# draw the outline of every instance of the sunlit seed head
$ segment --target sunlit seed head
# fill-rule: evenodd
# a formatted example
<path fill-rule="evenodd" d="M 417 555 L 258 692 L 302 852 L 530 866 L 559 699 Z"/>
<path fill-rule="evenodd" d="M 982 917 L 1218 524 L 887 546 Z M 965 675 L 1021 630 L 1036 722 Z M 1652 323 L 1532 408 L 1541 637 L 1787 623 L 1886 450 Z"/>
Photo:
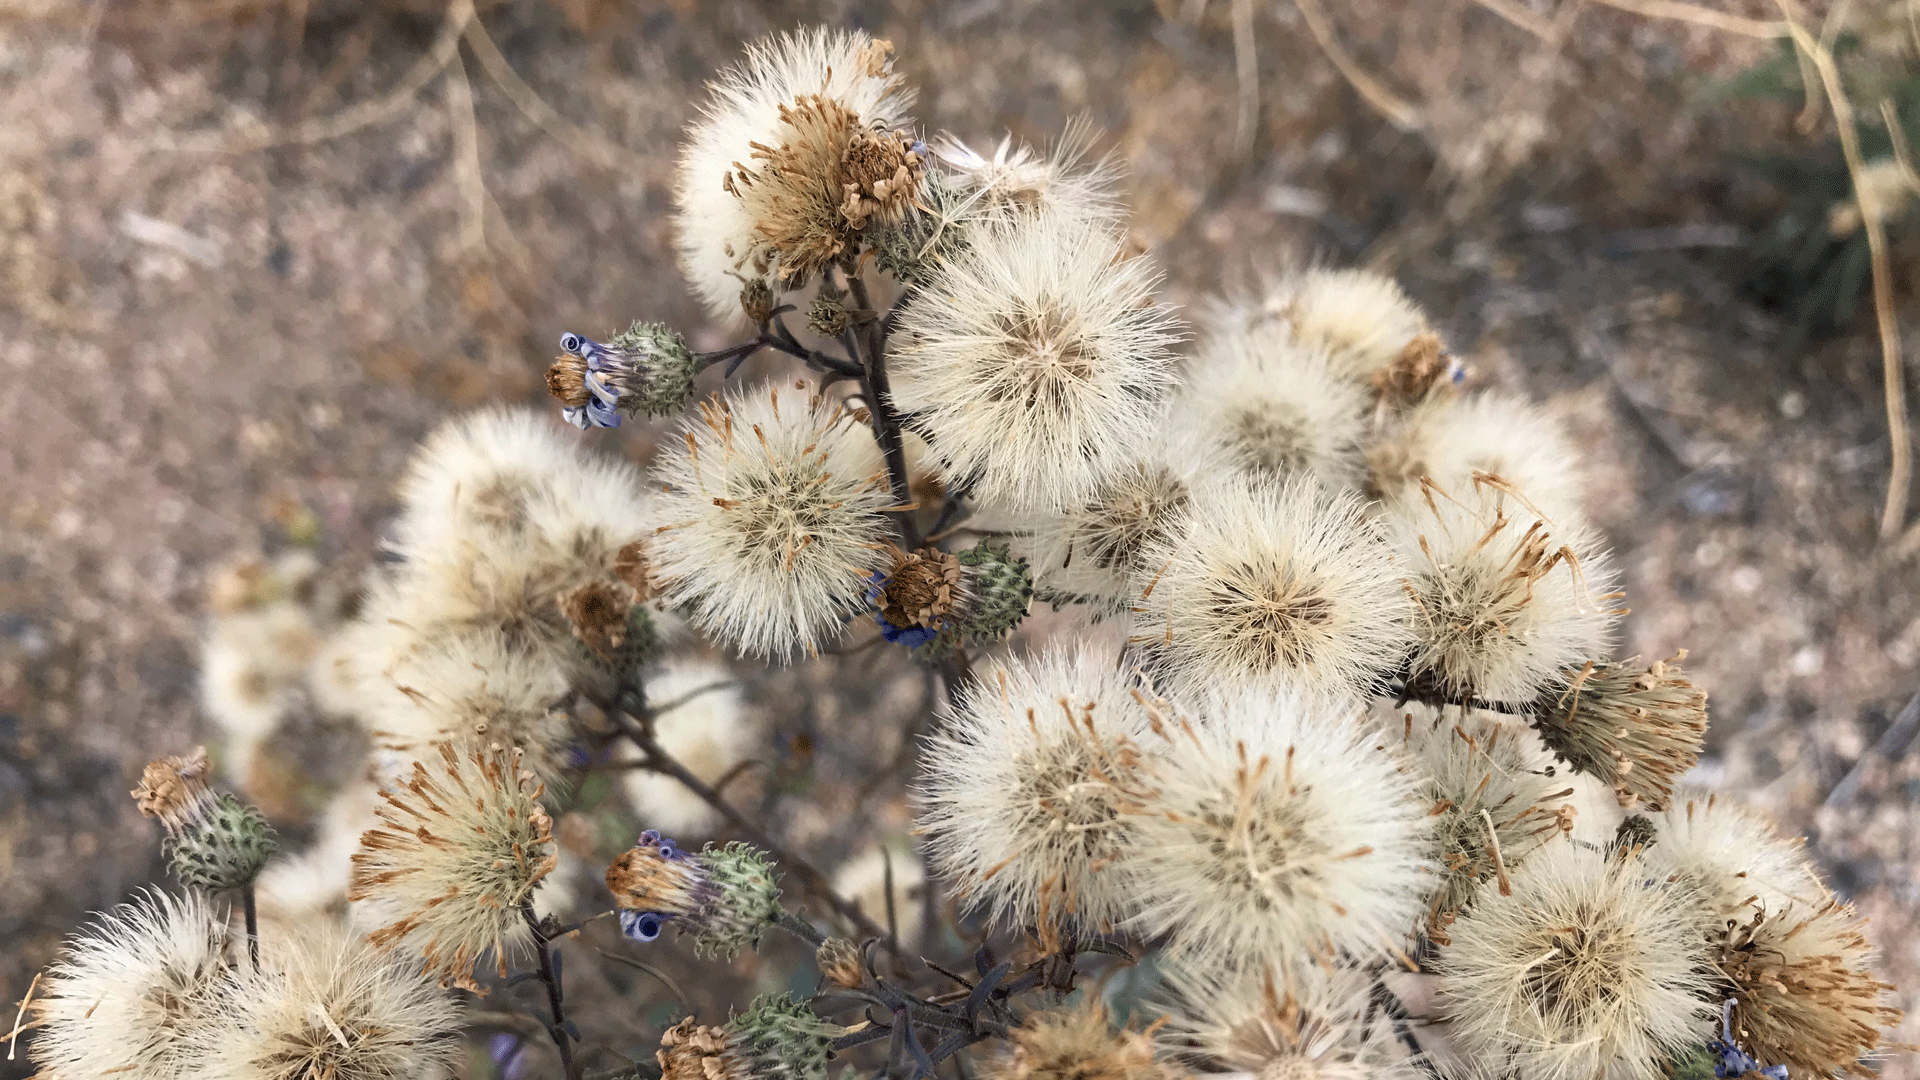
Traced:
<path fill-rule="evenodd" d="M 1621 610 L 1609 590 L 1614 573 L 1597 533 L 1577 520 L 1549 521 L 1538 516 L 1531 505 L 1511 495 L 1497 477 L 1486 477 L 1463 489 L 1449 491 L 1429 485 L 1423 498 L 1386 518 L 1413 606 L 1411 622 L 1416 641 L 1408 666 L 1416 682 L 1433 686 L 1452 698 L 1526 704 L 1590 658 L 1605 655 Z"/>
<path fill-rule="evenodd" d="M 530 933 L 519 909 L 556 864 L 551 818 L 540 801 L 545 789 L 523 766 L 520 750 L 444 743 L 431 747 L 396 788 L 382 793 L 381 827 L 366 832 L 354 856 L 349 900 L 365 904 L 368 919 L 383 924 L 367 938 L 373 945 L 420 955 L 423 973 L 438 977 L 441 983 L 478 991 L 472 970 L 484 953 L 493 952 L 500 976 L 506 973 L 509 950 L 527 941 Z"/>
<path fill-rule="evenodd" d="M 1480 1059 L 1540 1080 L 1649 1080 L 1660 1075 L 1660 1063 L 1702 1041 L 1714 1029 L 1705 923 L 1689 890 L 1654 879 L 1640 861 L 1558 840 L 1530 856 L 1513 872 L 1510 892 L 1483 890 L 1473 907 L 1449 927 L 1450 943 L 1439 948 L 1433 967 L 1439 973 L 1442 1010 L 1459 1045 Z"/>
<path fill-rule="evenodd" d="M 915 792 L 919 824 L 936 872 L 950 889 L 1000 925 L 1100 929 L 1131 913 L 1129 880 L 1134 829 L 1122 808 L 1139 795 L 1140 740 L 1151 725 L 1134 679 L 1116 668 L 1113 657 L 1083 649 L 1056 651 L 981 668 L 960 695 L 923 756 L 926 771 Z"/>
<path fill-rule="evenodd" d="M 1032 552 L 1037 584 L 1047 596 L 1093 603 L 1104 609 L 1121 610 L 1131 605 L 1138 591 L 1133 583 L 1144 567 L 1147 548 L 1177 527 L 1190 499 L 1189 470 L 1171 454 L 1156 447 L 1099 483 L 1085 499 L 1060 512 L 1035 516 L 1027 524 L 1026 547 Z"/>
<path fill-rule="evenodd" d="M 740 196 L 734 177 L 739 168 L 760 168 L 754 156 L 760 146 L 772 153 L 802 137 L 781 114 L 804 98 L 821 103 L 820 111 L 847 115 L 849 122 L 833 129 L 848 136 L 863 132 L 879 137 L 907 127 L 913 94 L 893 71 L 889 45 L 860 33 L 811 28 L 767 39 L 750 46 L 744 60 L 715 79 L 701 118 L 690 126 L 675 173 L 675 233 L 682 271 L 714 320 L 730 325 L 740 325 L 742 280 L 763 280 L 775 273 L 778 249 L 757 226 L 756 209 Z M 846 221 L 841 209 L 850 194 L 841 186 L 829 189 L 823 176 L 818 198 L 830 243 Z M 867 184 L 857 194 L 862 201 L 876 196 L 875 180 L 889 180 L 888 196 L 893 195 L 892 177 L 857 168 L 855 181 Z M 791 247 L 807 233 L 783 233 Z M 844 142 L 836 159 L 844 162 Z M 791 224 L 810 225 L 805 218 Z"/>
<path fill-rule="evenodd" d="M 1176 698 L 1238 685 L 1297 690 L 1313 697 L 1368 693 L 1382 673 L 1397 668 L 1413 643 L 1404 623 L 1410 608 L 1388 548 L 1354 496 L 1329 492 L 1314 480 L 1296 477 L 1284 483 L 1229 478 L 1195 488 L 1178 522 L 1143 546 L 1135 578 L 1136 642 L 1146 650 L 1156 674 L 1163 673 Z"/>
<path fill-rule="evenodd" d="M 1865 922 L 1850 906 L 1827 894 L 1809 905 L 1788 904 L 1772 910 L 1757 904 L 1745 920 L 1728 922 L 1713 934 L 1714 958 L 1732 1002 L 1731 1025 L 1736 1045 L 1765 1065 L 1785 1065 L 1791 1077 L 1866 1076 L 1864 1062 L 1885 1044 L 1887 1030 L 1900 1023 L 1903 1013 L 1889 1002 L 1895 988 L 1875 977 L 1874 951 L 1863 933 Z"/>
<path fill-rule="evenodd" d="M 231 1037 L 231 1023 L 220 1008 L 229 991 L 234 957 L 226 920 L 215 915 L 198 893 L 177 898 L 150 892 L 101 915 L 74 935 L 40 984 L 32 1006 L 40 1027 L 30 1038 L 29 1053 L 44 1075 L 72 1078 L 126 1076 L 147 1080 L 183 1080 L 197 1076 L 206 1048 Z"/>
<path fill-rule="evenodd" d="M 460 1031 L 460 1011 L 442 990 L 407 964 L 336 931 L 295 935 L 270 945 L 261 968 L 240 967 L 225 1007 L 233 1034 L 204 1048 L 206 1080 L 436 1080 L 447 1075 Z"/>
<path fill-rule="evenodd" d="M 1127 808 L 1137 834 L 1128 860 L 1138 912 L 1132 925 L 1145 934 L 1172 934 L 1170 951 L 1196 970 L 1265 965 L 1288 971 L 1346 956 L 1367 959 L 1404 955 L 1432 884 L 1429 806 L 1416 797 L 1415 783 L 1346 708 L 1299 695 L 1252 691 L 1205 700 L 1190 718 L 1161 725 L 1165 738 L 1149 744 L 1147 795 Z"/>
<path fill-rule="evenodd" d="M 509 747 L 524 753 L 524 765 L 548 780 L 560 776 L 572 730 L 570 720 L 558 707 L 569 687 L 560 670 L 527 649 L 516 648 L 496 635 L 483 632 L 437 635 L 392 658 L 385 669 L 386 691 L 371 699 L 362 720 L 381 744 L 409 757 L 424 756 L 432 744 L 450 742 Z"/>
<path fill-rule="evenodd" d="M 1173 381 L 1169 348 L 1177 335 L 1171 314 L 1152 303 L 1153 273 L 1141 258 L 1125 258 L 1118 233 L 1098 222 L 1046 213 L 977 229 L 968 248 L 923 287 L 940 301 L 909 305 L 899 323 L 900 352 L 892 367 L 894 401 L 926 436 L 947 485 L 966 485 L 982 504 L 1013 511 L 1060 510 L 1086 497 L 1160 426 L 1161 400 Z"/>
<path fill-rule="evenodd" d="M 1656 838 L 1643 855 L 1648 865 L 1673 880 L 1697 891 L 1716 922 L 1745 921 L 1756 906 L 1778 913 L 1791 905 L 1803 911 L 1816 907 L 1827 893 L 1807 856 L 1802 838 L 1786 836 L 1760 813 L 1703 790 L 1681 790 L 1667 811 L 1651 815 Z"/>
<path fill-rule="evenodd" d="M 1310 476 L 1336 488 L 1358 485 L 1360 478 L 1360 444 L 1368 402 L 1366 389 L 1341 373 L 1325 348 L 1297 344 L 1282 327 L 1270 325 L 1249 329 L 1229 324 L 1217 325 L 1187 369 L 1186 380 L 1171 409 L 1170 423 L 1218 449 L 1226 465 L 1258 477 Z"/>
<path fill-rule="evenodd" d="M 1473 488 L 1475 474 L 1495 475 L 1553 521 L 1570 520 L 1579 513 L 1582 497 L 1578 461 L 1560 424 L 1537 407 L 1515 397 L 1498 394 L 1480 394 L 1433 398 L 1394 421 L 1365 451 L 1368 493 L 1395 509 L 1418 504 L 1423 498 L 1423 478 L 1444 491 L 1459 493 Z"/>
<path fill-rule="evenodd" d="M 1081 1004 L 1031 1013 L 1011 1034 L 1009 1047 L 982 1064 L 981 1073 L 988 1080 L 1162 1080 L 1168 1073 L 1155 1059 L 1152 1033 L 1114 1024 L 1102 1002 L 1091 996 Z"/>
<path fill-rule="evenodd" d="M 1159 1034 L 1163 1050 L 1198 1067 L 1197 1075 L 1237 1080 L 1410 1080 L 1423 1074 L 1417 1065 L 1392 1055 L 1390 1027 L 1375 1020 L 1370 995 L 1375 977 L 1360 968 L 1344 967 L 1278 972 L 1262 969 L 1201 971 L 1177 966 L 1166 972 L 1168 1022 Z"/>
<path fill-rule="evenodd" d="M 1304 345 L 1326 349 L 1339 368 L 1362 385 L 1370 385 L 1376 375 L 1392 367 L 1415 338 L 1430 331 L 1424 315 L 1393 279 L 1368 270 L 1314 269 L 1282 281 L 1266 301 L 1266 307 L 1279 309 L 1294 340 Z"/>
<path fill-rule="evenodd" d="M 931 153 L 951 176 L 951 183 L 963 196 L 958 212 L 971 219 L 1002 220 L 1012 215 L 1053 213 L 1118 221 L 1124 209 L 1115 192 L 1119 169 L 1111 158 L 1087 161 L 1095 134 L 1087 124 L 1070 122 L 1056 143 L 1044 152 L 1015 141 L 1011 135 L 1002 138 L 989 155 L 979 153 L 950 134 L 931 140 Z"/>
<path fill-rule="evenodd" d="M 842 403 L 770 388 L 708 401 L 656 461 L 654 476 L 662 489 L 655 502 L 663 523 L 649 543 L 650 567 L 667 605 L 691 608 L 691 620 L 707 635 L 757 657 L 782 657 L 813 649 L 842 630 L 845 619 L 863 606 L 869 575 L 885 566 L 891 526 L 880 511 L 894 502 L 871 434 Z"/>
<path fill-rule="evenodd" d="M 1552 760 L 1535 735 L 1520 726 L 1454 708 L 1438 709 L 1412 705 L 1398 711 L 1404 719 L 1397 730 L 1390 724 L 1382 734 L 1400 742 L 1419 781 L 1419 794 L 1429 802 L 1439 880 L 1429 904 L 1428 934 L 1437 941 L 1447 940 L 1446 926 L 1471 905 L 1482 889 L 1504 887 L 1511 870 L 1541 845 L 1561 835 L 1565 818 L 1561 811 L 1572 793 L 1564 779 L 1553 776 Z"/>

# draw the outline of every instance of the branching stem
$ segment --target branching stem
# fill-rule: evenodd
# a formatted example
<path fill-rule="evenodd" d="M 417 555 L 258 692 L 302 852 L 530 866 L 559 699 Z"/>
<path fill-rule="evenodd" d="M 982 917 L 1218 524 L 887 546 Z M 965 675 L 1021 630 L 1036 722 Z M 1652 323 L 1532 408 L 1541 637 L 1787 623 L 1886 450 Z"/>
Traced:
<path fill-rule="evenodd" d="M 546 1026 L 557 1048 L 565 1077 L 574 1080 L 578 1075 L 573 1056 L 571 1039 L 566 1029 L 562 986 L 554 964 L 548 936 L 534 913 L 530 899 L 520 907 L 522 916 L 532 935 L 539 963 L 539 976 L 546 989 L 551 1022 Z"/>

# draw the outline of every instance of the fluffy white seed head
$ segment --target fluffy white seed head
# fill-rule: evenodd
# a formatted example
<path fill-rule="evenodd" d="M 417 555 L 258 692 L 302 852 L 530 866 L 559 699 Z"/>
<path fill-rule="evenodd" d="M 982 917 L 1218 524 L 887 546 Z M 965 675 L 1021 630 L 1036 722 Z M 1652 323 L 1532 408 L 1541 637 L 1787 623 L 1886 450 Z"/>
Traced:
<path fill-rule="evenodd" d="M 930 144 L 931 153 L 947 170 L 956 188 L 966 196 L 965 213 L 969 219 L 1003 220 L 1013 215 L 1054 213 L 1113 221 L 1122 218 L 1125 209 L 1115 192 L 1118 170 L 1111 158 L 1087 162 L 1093 139 L 1093 130 L 1085 122 L 1071 122 L 1054 145 L 1043 153 L 1007 135 L 988 154 L 979 153 L 952 135 L 944 133 Z"/>
<path fill-rule="evenodd" d="M 497 635 L 480 632 L 441 635 L 419 642 L 391 661 L 385 672 L 387 691 L 372 697 L 363 722 L 386 747 L 413 757 L 423 754 L 430 743 L 445 742 L 505 745 L 525 751 L 527 764 L 549 781 L 560 775 L 571 730 L 567 717 L 556 708 L 569 691 L 561 670 L 530 651 L 515 649 Z"/>
<path fill-rule="evenodd" d="M 1112 656 L 1085 648 L 1050 651 L 1036 658 L 1013 658 L 977 671 L 923 754 L 926 772 L 916 791 L 919 819 L 935 871 L 955 893 L 983 909 L 999 925 L 1102 928 L 1131 913 L 1129 871 L 1135 823 L 1121 811 L 1139 795 L 1140 743 L 1151 723 L 1132 676 L 1117 669 Z"/>
<path fill-rule="evenodd" d="M 977 229 L 967 250 L 942 267 L 901 317 L 898 339 L 903 346 L 891 370 L 894 401 L 926 435 L 948 485 L 966 485 L 981 502 L 1015 510 L 1061 510 L 1085 498 L 1159 428 L 1163 396 L 1173 381 L 1169 348 L 1177 333 L 1171 313 L 1152 304 L 1153 272 L 1144 259 L 1125 257 L 1120 236 L 1106 223 L 1048 212 Z"/>
<path fill-rule="evenodd" d="M 68 1078 L 122 1076 L 150 1080 L 185 1080 L 196 1075 L 207 1047 L 231 1036 L 230 1024 L 220 1011 L 233 965 L 231 934 L 197 892 L 179 898 L 150 892 L 105 913 L 70 939 L 65 952 L 48 972 L 32 1005 L 42 1026 L 32 1037 L 30 1052 L 45 1076 Z"/>
<path fill-rule="evenodd" d="M 1059 512 L 1029 516 L 1022 521 L 1023 549 L 1028 553 L 1041 595 L 1060 601 L 1072 599 L 1116 611 L 1130 607 L 1139 590 L 1134 582 L 1145 566 L 1145 554 L 1150 542 L 1166 537 L 1183 522 L 1194 479 L 1206 475 L 1213 460 L 1189 438 L 1163 433 L 1132 458 L 1132 463 L 1111 472 L 1084 499 Z"/>
<path fill-rule="evenodd" d="M 888 566 L 884 547 L 892 528 L 880 511 L 893 503 L 879 453 L 869 432 L 843 403 L 771 387 L 707 401 L 657 460 L 654 474 L 664 490 L 656 499 L 662 524 L 649 543 L 651 565 L 667 604 L 692 608 L 692 621 L 707 635 L 759 657 L 785 657 L 839 634 L 844 619 L 863 605 L 868 575 Z"/>
<path fill-rule="evenodd" d="M 1403 1056 L 1396 1060 L 1387 1041 L 1392 1038 L 1389 1025 L 1370 1019 L 1373 976 L 1360 968 L 1342 967 L 1276 973 L 1264 970 L 1199 971 L 1177 966 L 1166 972 L 1168 1022 L 1159 1036 L 1165 1050 L 1199 1067 L 1193 1075 L 1221 1080 L 1411 1080 L 1422 1072 Z"/>
<path fill-rule="evenodd" d="M 1681 791 L 1667 811 L 1651 815 L 1657 837 L 1644 853 L 1646 863 L 1676 882 L 1695 889 L 1717 922 L 1729 919 L 1745 920 L 1756 907 L 1778 912 L 1792 903 L 1806 909 L 1816 905 L 1827 893 L 1804 852 L 1802 839 L 1785 837 L 1764 817 L 1729 800 L 1701 791 Z"/>
<path fill-rule="evenodd" d="M 364 833 L 381 825 L 375 806 L 383 804 L 376 785 L 368 781 L 356 781 L 338 791 L 321 814 L 315 839 L 306 849 L 297 853 L 278 852 L 263 870 L 257 883 L 258 903 L 263 925 L 278 923 L 287 926 L 309 925 L 345 913 L 353 856 Z"/>
<path fill-rule="evenodd" d="M 1598 533 L 1576 519 L 1548 522 L 1496 483 L 1483 481 L 1455 491 L 1429 487 L 1421 500 L 1387 517 L 1413 606 L 1411 621 L 1417 643 L 1409 663 L 1414 680 L 1433 685 L 1454 697 L 1530 704 L 1541 692 L 1590 659 L 1606 655 L 1620 612 L 1608 590 L 1614 574 Z"/>
<path fill-rule="evenodd" d="M 1139 910 L 1133 925 L 1146 934 L 1172 934 L 1171 953 L 1198 970 L 1265 966 L 1292 971 L 1342 955 L 1365 959 L 1401 954 L 1419 920 L 1432 882 L 1429 806 L 1416 797 L 1414 781 L 1350 713 L 1301 696 L 1253 691 L 1211 700 L 1190 720 L 1163 725 L 1166 736 L 1150 756 L 1149 794 L 1129 808 L 1137 838 L 1127 861 Z"/>
<path fill-rule="evenodd" d="M 1343 373 L 1325 347 L 1295 343 L 1281 325 L 1246 327 L 1229 323 L 1216 328 L 1187 369 L 1186 382 L 1173 402 L 1169 426 L 1190 432 L 1204 444 L 1217 449 L 1225 465 L 1255 476 L 1282 479 L 1297 475 L 1311 476 L 1334 488 L 1356 486 L 1360 478 L 1360 441 L 1369 401 L 1365 387 Z"/>
<path fill-rule="evenodd" d="M 1661 1061 L 1700 1043 L 1714 1029 L 1705 923 L 1689 890 L 1656 880 L 1637 859 L 1613 857 L 1566 842 L 1556 842 L 1531 856 L 1513 873 L 1510 894 L 1489 888 L 1450 929 L 1451 943 L 1439 948 L 1435 962 L 1443 1006 L 1453 1036 L 1483 1063 L 1538 1080 L 1649 1080 L 1662 1075 Z"/>
<path fill-rule="evenodd" d="M 1366 450 L 1367 490 L 1390 507 L 1401 508 L 1421 502 L 1423 476 L 1450 493 L 1471 489 L 1476 472 L 1497 476 L 1554 521 L 1577 518 L 1582 502 L 1577 460 L 1560 425 L 1539 408 L 1519 398 L 1498 394 L 1478 394 L 1470 396 L 1440 395 L 1411 411 L 1396 427 Z"/>
<path fill-rule="evenodd" d="M 1369 270 L 1318 268 L 1284 279 L 1267 299 L 1264 307 L 1282 315 L 1296 343 L 1326 349 L 1339 368 L 1361 384 L 1370 384 L 1375 376 L 1391 366 L 1415 338 L 1429 330 L 1425 316 L 1393 279 Z"/>
<path fill-rule="evenodd" d="M 296 936 L 268 952 L 259 971 L 243 965 L 224 1007 L 230 1034 L 203 1049 L 206 1080 L 437 1080 L 448 1075 L 459 1032 L 459 1009 L 433 982 L 402 963 L 336 931 Z"/>
<path fill-rule="evenodd" d="M 1388 740 L 1398 740 L 1419 782 L 1419 795 L 1428 802 L 1434 827 L 1432 852 L 1440 872 L 1429 906 L 1428 932 L 1437 942 L 1447 939 L 1446 926 L 1473 902 L 1482 889 L 1494 886 L 1543 844 L 1559 836 L 1567 819 L 1562 810 L 1575 794 L 1564 777 L 1555 777 L 1552 758 L 1535 734 L 1516 724 L 1503 723 L 1492 714 L 1454 708 L 1439 709 L 1413 704 L 1398 711 L 1403 719 L 1397 730 L 1387 729 Z"/>
<path fill-rule="evenodd" d="M 402 783 L 382 794 L 381 827 L 366 832 L 354 856 L 349 900 L 367 905 L 360 917 L 382 923 L 367 939 L 381 949 L 403 948 L 422 957 L 424 973 L 437 976 L 443 984 L 478 990 L 471 972 L 482 954 L 491 951 L 504 978 L 510 948 L 526 941 L 530 933 L 518 909 L 557 864 L 551 818 L 540 801 L 545 789 L 523 768 L 517 749 L 457 747 L 444 743 L 430 749 Z"/>
<path fill-rule="evenodd" d="M 292 602 L 275 603 L 214 616 L 201 645 L 201 699 L 208 716 L 226 733 L 238 760 L 251 757 L 251 749 L 268 736 L 298 699 L 308 666 L 322 645 L 322 630 L 310 609 Z"/>
<path fill-rule="evenodd" d="M 656 711 L 655 735 L 663 749 L 706 783 L 714 785 L 761 749 L 761 720 L 749 707 L 734 674 L 720 664 L 696 660 L 677 660 L 646 676 L 645 684 L 650 706 Z M 675 779 L 639 768 L 626 772 L 622 783 L 630 805 L 643 825 L 680 839 L 710 836 L 721 823 L 720 814 Z M 640 752 L 623 741 L 618 756 L 623 761 L 637 760 Z"/>
<path fill-rule="evenodd" d="M 1144 545 L 1135 582 L 1137 637 L 1178 699 L 1233 685 L 1292 688 L 1313 696 L 1348 696 L 1368 693 L 1382 673 L 1397 668 L 1413 642 L 1406 625 L 1410 607 L 1389 549 L 1355 495 L 1330 492 L 1308 477 L 1279 482 L 1229 478 L 1194 489 L 1180 524 Z"/>
<path fill-rule="evenodd" d="M 781 111 L 804 95 L 818 95 L 855 115 L 860 128 L 886 131 L 909 125 L 913 94 L 893 72 L 884 44 L 862 33 L 814 28 L 786 34 L 750 45 L 745 60 L 713 80 L 702 117 L 691 125 L 677 165 L 675 184 L 675 237 L 683 274 L 716 323 L 735 326 L 744 322 L 739 301 L 744 278 L 769 278 L 771 270 L 754 219 L 726 182 L 738 163 L 752 162 L 757 144 L 776 148 L 786 141 Z"/>

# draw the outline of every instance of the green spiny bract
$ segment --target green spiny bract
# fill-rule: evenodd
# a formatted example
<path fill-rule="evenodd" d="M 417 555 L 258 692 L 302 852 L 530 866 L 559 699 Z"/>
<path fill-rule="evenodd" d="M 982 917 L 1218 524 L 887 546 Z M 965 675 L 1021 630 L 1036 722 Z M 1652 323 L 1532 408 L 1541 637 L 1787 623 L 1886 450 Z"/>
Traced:
<path fill-rule="evenodd" d="M 625 331 L 610 338 L 608 344 L 643 361 L 635 365 L 635 376 L 622 387 L 635 403 L 624 411 L 636 411 L 657 417 L 677 413 L 692 396 L 695 365 L 684 339 L 665 324 L 636 321 Z"/>
<path fill-rule="evenodd" d="M 824 1080 L 833 1037 L 840 1029 L 816 1016 L 806 1004 L 786 994 L 757 996 L 747 1009 L 725 1025 L 728 1036 L 726 1055 L 730 1061 L 729 1075 L 762 1080 Z"/>
<path fill-rule="evenodd" d="M 277 846 L 273 831 L 259 811 L 230 794 L 222 794 L 198 816 L 167 837 L 163 848 L 170 866 L 181 884 L 208 892 L 243 887 L 255 879 Z"/>
<path fill-rule="evenodd" d="M 983 540 L 974 547 L 957 555 L 962 571 L 959 600 L 944 622 L 939 635 L 916 651 L 922 658 L 936 662 L 962 645 L 995 642 L 1010 632 L 1029 612 L 1035 591 L 1033 576 L 1027 561 Z"/>
<path fill-rule="evenodd" d="M 693 941 L 697 955 L 730 959 L 743 949 L 756 948 L 765 929 L 779 921 L 784 912 L 779 902 L 781 891 L 775 880 L 775 865 L 763 852 L 745 843 L 735 842 L 719 847 L 708 844 L 698 857 L 716 894 L 694 922 L 700 928 Z"/>

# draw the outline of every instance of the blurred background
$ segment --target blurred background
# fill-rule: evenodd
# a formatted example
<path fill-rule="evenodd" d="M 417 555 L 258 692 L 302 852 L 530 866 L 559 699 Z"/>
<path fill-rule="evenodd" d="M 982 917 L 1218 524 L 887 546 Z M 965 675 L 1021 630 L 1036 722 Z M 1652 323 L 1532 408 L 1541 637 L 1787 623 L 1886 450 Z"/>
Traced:
<path fill-rule="evenodd" d="M 1920 536 L 1907 513 L 1882 535 L 1893 448 L 1865 216 L 1884 220 L 1887 292 L 1909 357 L 1920 352 L 1920 202 L 1896 166 L 1899 129 L 1920 143 L 1920 15 L 1908 0 L 1711 0 L 1711 9 L 1651 0 L 816 0 L 476 0 L 0 0 L 0 740 L 0 988 L 14 1001 L 84 915 L 164 876 L 154 831 L 125 796 L 146 759 L 217 740 L 200 705 L 199 655 L 212 585 L 247 556 L 310 549 L 326 587 L 349 599 L 395 506 L 392 487 L 413 444 L 438 421 L 487 402 L 544 403 L 543 373 L 561 329 L 604 332 L 637 318 L 667 320 L 703 349 L 723 346 L 678 280 L 670 247 L 671 165 L 703 83 L 755 36 L 804 24 L 859 27 L 893 41 L 925 131 L 1044 144 L 1081 116 L 1125 170 L 1136 238 L 1165 267 L 1167 299 L 1189 308 L 1302 261 L 1375 266 L 1397 276 L 1470 365 L 1470 379 L 1546 401 L 1587 454 L 1588 507 L 1620 556 L 1630 615 L 1622 654 L 1659 658 L 1684 647 L 1713 714 L 1702 778 L 1776 814 L 1865 912 L 1910 1013 L 1920 990 L 1920 759 L 1909 753 L 1920 718 Z M 252 766 L 246 785 L 297 847 L 325 800 L 312 748 L 344 738 L 323 715 L 295 710 Z M 770 710 L 776 748 L 831 759 L 876 715 L 899 732 L 899 705 L 866 715 L 820 705 L 832 661 L 773 678 L 809 704 Z M 1877 203 L 1857 205 L 1831 104 L 1783 36 L 1785 16 L 1802 21 L 1847 90 Z M 658 428 L 591 435 L 612 452 L 644 457 Z M 784 825 L 800 848 L 839 826 Z M 1904 1051 L 1885 1074 L 1920 1076 Z"/>

